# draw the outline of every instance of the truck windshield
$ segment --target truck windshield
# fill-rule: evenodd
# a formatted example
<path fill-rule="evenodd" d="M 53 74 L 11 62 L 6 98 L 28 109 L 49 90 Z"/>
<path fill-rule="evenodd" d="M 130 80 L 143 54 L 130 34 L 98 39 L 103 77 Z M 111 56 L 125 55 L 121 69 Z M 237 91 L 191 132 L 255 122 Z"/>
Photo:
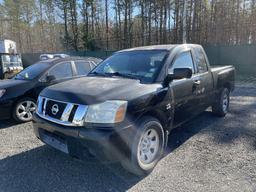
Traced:
<path fill-rule="evenodd" d="M 164 60 L 168 53 L 168 51 L 164 50 L 145 50 L 141 51 L 130 51 L 117 53 L 110 57 L 104 61 L 90 73 L 90 75 L 107 76 L 120 76 L 126 78 L 134 78 L 138 79 L 143 83 L 152 83 L 157 75 L 162 66 Z"/>
<path fill-rule="evenodd" d="M 37 63 L 30 66 L 25 69 L 19 73 L 14 77 L 14 79 L 19 80 L 32 80 L 38 77 L 39 75 L 43 73 L 49 68 L 50 64 L 45 62 L 44 62 Z"/>

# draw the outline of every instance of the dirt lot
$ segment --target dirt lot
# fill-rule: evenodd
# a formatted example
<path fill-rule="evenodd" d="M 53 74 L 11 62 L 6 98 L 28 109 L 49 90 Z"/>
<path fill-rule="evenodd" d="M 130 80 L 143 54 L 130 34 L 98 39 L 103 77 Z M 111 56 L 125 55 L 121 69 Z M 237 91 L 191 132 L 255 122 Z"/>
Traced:
<path fill-rule="evenodd" d="M 128 190 L 133 191 L 237 191 L 256 191 L 256 91 L 256 87 L 254 83 L 245 85 L 241 82 L 232 96 L 231 111 L 229 115 L 223 119 L 215 118 L 210 112 L 206 112 L 201 115 L 192 122 L 172 132 L 169 141 L 169 153 L 161 161 L 150 175 L 144 178 L 136 177 L 128 173 L 117 164 L 112 164 L 104 165 L 97 162 L 84 162 L 73 159 L 65 155 L 46 146 L 36 139 L 33 133 L 31 123 L 15 125 L 8 121 L 0 122 L 0 191 L 6 192 L 35 191 L 124 191 Z"/>

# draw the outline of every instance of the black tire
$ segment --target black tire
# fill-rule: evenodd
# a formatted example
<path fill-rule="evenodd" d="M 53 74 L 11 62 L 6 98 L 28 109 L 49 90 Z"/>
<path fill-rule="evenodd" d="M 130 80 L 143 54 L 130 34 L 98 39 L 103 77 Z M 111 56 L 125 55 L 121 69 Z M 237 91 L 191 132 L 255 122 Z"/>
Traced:
<path fill-rule="evenodd" d="M 35 112 L 36 107 L 36 101 L 34 99 L 27 97 L 22 99 L 21 99 L 16 102 L 13 107 L 12 114 L 13 119 L 17 122 L 19 123 L 23 123 L 28 122 L 32 120 L 32 115 L 30 118 L 30 113 L 27 117 L 29 118 L 23 118 L 20 116 L 19 115 L 19 106 L 26 102 L 32 102 L 31 106 L 31 110 L 32 108 L 32 103 L 35 107 L 33 110 L 30 111 L 33 116 L 33 112 Z M 28 109 L 27 112 L 28 113 L 29 113 Z"/>
<path fill-rule="evenodd" d="M 212 106 L 212 110 L 213 114 L 214 114 L 219 117 L 225 117 L 229 110 L 230 100 L 230 90 L 227 88 L 223 88 L 220 93 L 215 104 Z"/>
<path fill-rule="evenodd" d="M 149 174 L 154 168 L 163 155 L 163 153 L 165 145 L 165 139 L 164 130 L 160 122 L 156 119 L 152 117 L 145 117 L 141 119 L 141 120 L 138 124 L 138 130 L 136 135 L 130 147 L 131 149 L 131 154 L 130 159 L 126 160 L 122 162 L 123 167 L 130 172 L 136 175 L 142 175 Z M 149 164 L 142 163 L 139 157 L 139 145 L 143 145 L 141 144 L 142 136 L 148 133 L 147 132 L 153 131 L 155 135 L 157 133 L 159 140 L 159 146 L 157 151 L 152 161 L 153 162 L 147 163 Z"/>

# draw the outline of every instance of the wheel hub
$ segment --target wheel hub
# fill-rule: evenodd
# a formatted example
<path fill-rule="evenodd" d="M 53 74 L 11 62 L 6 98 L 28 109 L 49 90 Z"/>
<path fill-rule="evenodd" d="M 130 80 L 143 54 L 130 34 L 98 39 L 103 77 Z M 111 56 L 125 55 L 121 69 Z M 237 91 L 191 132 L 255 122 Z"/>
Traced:
<path fill-rule="evenodd" d="M 154 161 L 154 160 L 157 155 L 157 153 L 159 149 L 159 136 L 157 132 L 153 129 L 149 129 L 142 135 L 139 146 L 138 153 L 138 158 L 140 162 L 144 164 L 148 164 Z"/>
<path fill-rule="evenodd" d="M 229 102 L 228 95 L 226 92 L 223 97 L 223 104 L 222 102 L 223 106 L 222 104 L 223 110 L 224 111 L 226 112 L 228 110 L 228 106 Z"/>

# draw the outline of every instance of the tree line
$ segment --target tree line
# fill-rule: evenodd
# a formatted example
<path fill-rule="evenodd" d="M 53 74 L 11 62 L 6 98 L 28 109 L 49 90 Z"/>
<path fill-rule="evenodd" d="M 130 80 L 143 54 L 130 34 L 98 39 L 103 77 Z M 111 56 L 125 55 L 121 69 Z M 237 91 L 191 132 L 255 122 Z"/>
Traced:
<path fill-rule="evenodd" d="M 21 52 L 45 52 L 68 51 L 101 50 L 115 50 L 137 46 L 156 44 L 178 43 L 182 43 L 184 30 L 186 30 L 186 40 L 188 43 L 232 45 L 247 44 L 252 44 L 256 42 L 256 9 L 255 0 L 186 0 L 144 0 L 3 0 L 0 4 L 0 39 L 10 39 L 16 41 Z"/>

